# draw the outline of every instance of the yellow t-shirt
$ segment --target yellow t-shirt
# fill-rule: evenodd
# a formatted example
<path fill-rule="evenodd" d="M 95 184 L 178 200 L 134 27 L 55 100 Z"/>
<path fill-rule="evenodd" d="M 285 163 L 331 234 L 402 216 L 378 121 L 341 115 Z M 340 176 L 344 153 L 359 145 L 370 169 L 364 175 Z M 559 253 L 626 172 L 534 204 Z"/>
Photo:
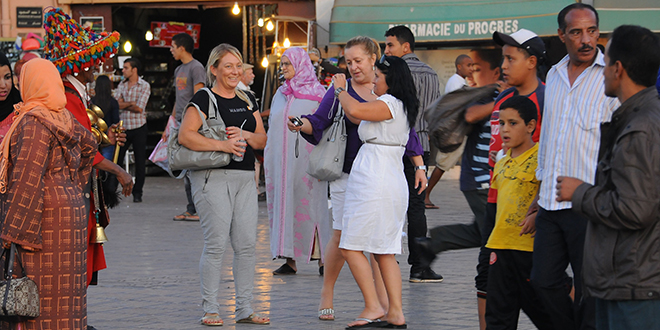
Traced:
<path fill-rule="evenodd" d="M 496 221 L 494 228 L 488 241 L 486 247 L 494 249 L 505 249 L 532 252 L 534 239 L 528 234 L 521 236 L 519 234 L 522 228 L 520 224 L 524 219 L 529 207 L 537 193 L 540 184 L 534 175 L 537 165 L 538 143 L 531 148 L 515 158 L 511 158 L 511 150 L 508 151 L 506 156 L 496 163 L 493 173 L 491 188 L 498 189 Z"/>

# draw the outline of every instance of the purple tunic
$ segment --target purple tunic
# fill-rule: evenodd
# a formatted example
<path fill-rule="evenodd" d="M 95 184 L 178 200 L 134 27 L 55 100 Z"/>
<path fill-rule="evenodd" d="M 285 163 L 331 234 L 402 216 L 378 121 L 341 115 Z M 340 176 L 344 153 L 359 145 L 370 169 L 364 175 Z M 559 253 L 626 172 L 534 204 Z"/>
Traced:
<path fill-rule="evenodd" d="M 334 92 L 334 87 L 330 86 L 323 98 L 317 110 L 314 114 L 300 116 L 309 120 L 313 128 L 312 134 L 306 134 L 301 131 L 301 136 L 311 144 L 317 145 L 321 139 L 324 130 L 331 126 L 334 117 L 338 108 L 339 100 L 335 101 Z M 343 168 L 343 172 L 350 173 L 353 162 L 362 144 L 357 132 L 358 126 L 352 122 L 344 115 L 347 133 L 347 144 Z M 406 149 L 405 156 L 415 156 L 423 154 L 422 146 L 415 131 L 412 127 L 409 133 L 409 137 Z M 353 88 L 351 83 L 349 83 L 348 94 L 360 102 L 367 102 L 361 98 Z"/>

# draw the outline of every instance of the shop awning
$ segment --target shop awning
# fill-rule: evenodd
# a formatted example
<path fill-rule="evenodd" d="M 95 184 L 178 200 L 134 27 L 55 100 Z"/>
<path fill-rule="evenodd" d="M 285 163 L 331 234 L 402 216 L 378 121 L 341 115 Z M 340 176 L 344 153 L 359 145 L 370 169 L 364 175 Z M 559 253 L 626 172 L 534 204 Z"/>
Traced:
<path fill-rule="evenodd" d="M 416 41 L 423 42 L 434 42 L 490 39 L 494 31 L 511 33 L 523 28 L 531 30 L 541 36 L 552 36 L 557 34 L 557 13 L 565 6 L 575 2 L 575 0 L 414 0 L 410 1 L 400 0 L 335 0 L 330 26 L 330 42 L 334 44 L 343 44 L 352 37 L 358 35 L 370 36 L 381 42 L 385 40 L 384 32 L 391 27 L 397 25 L 407 25 L 415 35 Z"/>
<path fill-rule="evenodd" d="M 625 24 L 641 25 L 655 32 L 660 32 L 660 2 L 657 0 L 628 0 L 624 2 L 617 0 L 594 0 L 593 4 L 599 13 L 600 23 L 600 28 L 601 32 L 612 32 L 617 26 Z"/>

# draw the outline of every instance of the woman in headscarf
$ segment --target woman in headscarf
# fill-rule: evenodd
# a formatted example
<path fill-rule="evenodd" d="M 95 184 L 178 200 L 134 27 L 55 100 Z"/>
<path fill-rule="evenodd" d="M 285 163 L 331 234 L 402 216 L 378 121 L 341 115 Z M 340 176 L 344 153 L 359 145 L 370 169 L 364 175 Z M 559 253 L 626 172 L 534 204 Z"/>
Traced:
<path fill-rule="evenodd" d="M 23 103 L 16 105 L 16 117 L 0 147 L 0 188 L 2 212 L 0 219 L 0 237 L 3 247 L 8 248 L 12 243 L 17 245 L 26 274 L 35 281 L 39 289 L 40 317 L 22 323 L 21 329 L 44 329 L 61 328 L 83 330 L 87 328 L 86 297 L 86 281 L 87 218 L 84 206 L 83 189 L 88 182 L 97 145 L 91 133 L 76 121 L 71 113 L 65 109 L 66 101 L 63 84 L 58 71 L 50 61 L 43 59 L 34 59 L 24 65 L 20 81 Z M 14 329 L 17 325 L 1 322 L 0 329 Z"/>
<path fill-rule="evenodd" d="M 287 128 L 290 116 L 300 117 L 302 115 L 314 113 L 326 91 L 317 80 L 310 58 L 305 50 L 298 47 L 286 49 L 282 56 L 280 64 L 285 81 L 273 98 L 270 111 L 268 137 L 268 142 L 264 151 L 264 164 L 268 212 L 271 228 L 271 250 L 273 258 L 286 258 L 286 263 L 272 273 L 276 275 L 296 274 L 297 270 L 296 261 L 308 262 L 313 259 L 321 259 L 323 251 L 331 233 L 327 200 L 327 182 L 317 180 L 306 173 L 309 157 L 314 146 L 298 135 L 292 135 Z"/>
<path fill-rule="evenodd" d="M 0 52 L 0 141 L 2 141 L 13 122 L 15 117 L 14 113 L 14 105 L 22 101 L 19 91 L 15 87 L 13 83 L 13 76 L 11 66 L 9 61 L 4 53 Z"/>

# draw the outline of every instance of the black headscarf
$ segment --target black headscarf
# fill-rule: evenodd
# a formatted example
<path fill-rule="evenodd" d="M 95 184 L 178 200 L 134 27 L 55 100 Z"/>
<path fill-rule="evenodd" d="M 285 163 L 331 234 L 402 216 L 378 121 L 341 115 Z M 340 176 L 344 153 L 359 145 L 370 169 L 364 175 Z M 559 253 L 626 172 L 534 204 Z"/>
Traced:
<path fill-rule="evenodd" d="M 14 105 L 22 101 L 20 93 L 16 88 L 13 83 L 13 79 L 12 80 L 12 85 L 9 93 L 4 101 L 0 101 L 0 121 L 1 121 L 8 117 L 14 110 Z M 6 56 L 3 52 L 0 52 L 0 67 L 4 66 L 8 66 L 13 78 L 13 76 L 13 74 L 10 63 Z"/>

